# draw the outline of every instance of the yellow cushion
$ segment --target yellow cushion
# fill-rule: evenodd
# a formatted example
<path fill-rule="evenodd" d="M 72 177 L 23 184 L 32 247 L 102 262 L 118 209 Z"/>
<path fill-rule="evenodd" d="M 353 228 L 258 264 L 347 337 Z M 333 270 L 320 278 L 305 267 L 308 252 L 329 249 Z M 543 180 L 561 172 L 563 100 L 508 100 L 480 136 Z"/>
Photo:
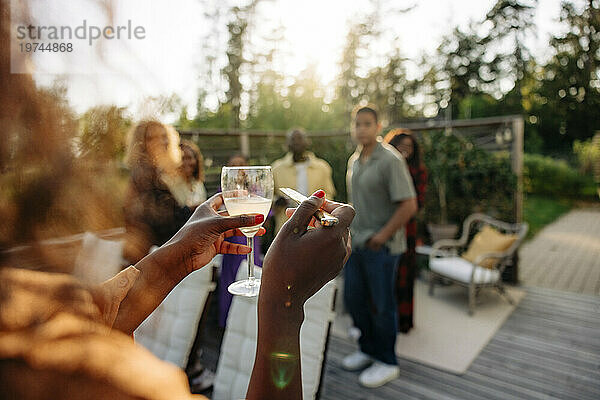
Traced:
<path fill-rule="evenodd" d="M 463 258 L 473 263 L 482 254 L 497 252 L 502 252 L 506 250 L 518 239 L 517 235 L 502 234 L 495 229 L 487 225 L 482 228 L 480 232 L 475 235 L 466 252 L 462 254 Z M 486 268 L 493 268 L 498 263 L 499 259 L 487 258 L 479 265 Z"/>

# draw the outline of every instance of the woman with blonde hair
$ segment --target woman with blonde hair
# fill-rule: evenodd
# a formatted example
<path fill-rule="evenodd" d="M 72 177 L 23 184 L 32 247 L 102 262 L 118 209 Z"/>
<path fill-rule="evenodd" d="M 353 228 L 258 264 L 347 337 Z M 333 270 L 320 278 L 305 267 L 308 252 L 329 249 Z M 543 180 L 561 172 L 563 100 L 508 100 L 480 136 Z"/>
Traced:
<path fill-rule="evenodd" d="M 130 180 L 124 208 L 125 222 L 127 232 L 126 236 L 124 256 L 129 262 L 135 263 L 145 256 L 153 245 L 160 246 L 176 233 L 191 215 L 192 211 L 181 197 L 173 194 L 178 193 L 176 182 L 181 180 L 180 169 L 182 156 L 177 131 L 172 127 L 153 120 L 140 122 L 131 132 L 128 145 L 127 164 L 130 170 Z"/>

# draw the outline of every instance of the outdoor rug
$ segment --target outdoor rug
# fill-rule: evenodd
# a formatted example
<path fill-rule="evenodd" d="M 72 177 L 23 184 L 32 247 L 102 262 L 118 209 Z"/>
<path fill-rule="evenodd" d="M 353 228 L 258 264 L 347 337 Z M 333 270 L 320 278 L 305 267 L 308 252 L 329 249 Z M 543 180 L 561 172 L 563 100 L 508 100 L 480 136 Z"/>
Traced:
<path fill-rule="evenodd" d="M 473 316 L 468 316 L 468 300 L 467 289 L 458 285 L 444 286 L 436 285 L 433 297 L 428 296 L 428 283 L 417 280 L 415 284 L 415 326 L 408 335 L 399 334 L 396 345 L 396 353 L 399 357 L 409 359 L 436 368 L 458 374 L 464 374 L 470 365 L 512 312 L 525 295 L 525 290 L 507 287 L 507 291 L 516 304 L 511 305 L 493 289 L 481 290 Z M 351 324 L 348 314 L 337 316 L 332 332 L 337 337 L 349 338 L 348 329 Z"/>

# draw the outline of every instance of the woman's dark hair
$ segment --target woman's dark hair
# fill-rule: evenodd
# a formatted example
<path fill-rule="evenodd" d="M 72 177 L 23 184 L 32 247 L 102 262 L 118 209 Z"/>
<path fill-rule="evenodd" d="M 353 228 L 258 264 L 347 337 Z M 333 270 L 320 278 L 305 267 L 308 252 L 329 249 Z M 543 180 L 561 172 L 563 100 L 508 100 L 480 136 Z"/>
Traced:
<path fill-rule="evenodd" d="M 182 140 L 180 143 L 180 147 L 183 152 L 186 148 L 192 151 L 196 160 L 196 168 L 193 173 L 194 178 L 199 181 L 204 182 L 204 175 L 203 156 L 198 146 L 194 143 L 188 140 Z"/>
<path fill-rule="evenodd" d="M 355 107 L 355 108 L 352 114 L 353 119 L 354 119 L 361 113 L 371 113 L 374 117 L 376 122 L 378 122 L 378 112 L 376 106 L 372 105 L 373 104 L 368 104 L 368 105 Z"/>
<path fill-rule="evenodd" d="M 413 150 L 412 154 L 409 159 L 406 160 L 409 166 L 415 168 L 419 168 L 422 164 L 422 160 L 420 147 L 418 142 L 412 132 L 408 130 L 402 129 L 394 129 L 385 136 L 384 141 L 393 146 L 397 148 L 397 147 L 404 138 L 409 138 L 413 145 Z"/>
<path fill-rule="evenodd" d="M 229 157 L 228 162 L 228 166 L 231 162 L 231 161 L 237 158 L 239 158 L 243 159 L 247 166 L 248 160 L 248 158 L 244 155 L 241 153 L 235 153 Z"/>

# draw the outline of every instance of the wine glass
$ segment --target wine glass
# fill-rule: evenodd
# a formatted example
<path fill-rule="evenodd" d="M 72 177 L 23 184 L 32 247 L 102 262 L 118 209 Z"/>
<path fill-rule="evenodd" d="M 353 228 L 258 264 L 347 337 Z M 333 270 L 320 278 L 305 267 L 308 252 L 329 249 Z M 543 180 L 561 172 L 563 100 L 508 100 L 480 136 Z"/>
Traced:
<path fill-rule="evenodd" d="M 221 185 L 224 202 L 229 215 L 254 214 L 261 213 L 266 219 L 271 207 L 274 189 L 273 175 L 270 166 L 258 166 L 252 167 L 244 166 L 242 167 L 223 167 L 221 175 Z M 239 228 L 247 238 L 248 246 L 252 249 L 248 256 L 248 278 L 231 284 L 228 288 L 229 293 L 249 297 L 258 296 L 261 281 L 254 277 L 254 237 L 263 223 L 254 226 Z"/>

